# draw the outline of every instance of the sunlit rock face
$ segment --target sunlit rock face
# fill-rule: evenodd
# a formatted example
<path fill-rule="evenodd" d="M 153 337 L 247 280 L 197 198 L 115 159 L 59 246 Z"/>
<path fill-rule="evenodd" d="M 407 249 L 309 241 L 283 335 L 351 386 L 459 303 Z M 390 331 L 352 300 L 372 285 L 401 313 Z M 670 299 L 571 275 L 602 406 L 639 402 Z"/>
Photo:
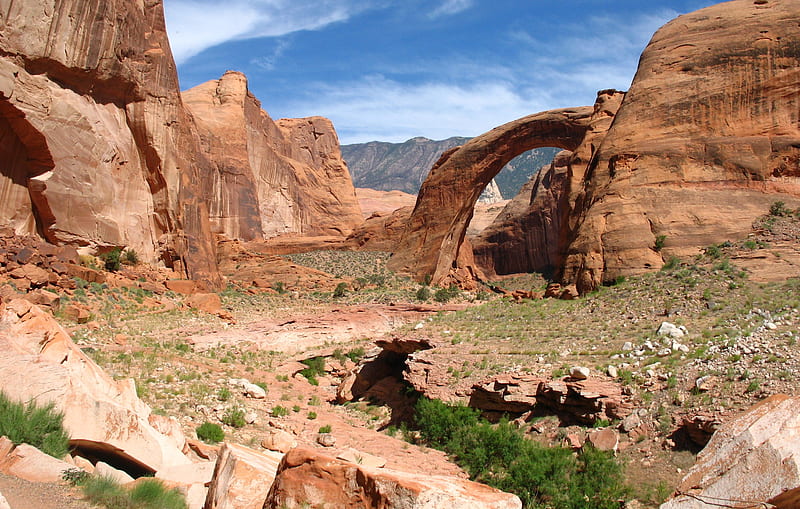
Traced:
<path fill-rule="evenodd" d="M 341 157 L 337 135 L 330 120 L 320 117 L 272 120 L 262 108 L 260 103 L 248 90 L 246 77 L 241 73 L 229 71 L 218 80 L 210 81 L 184 92 L 183 100 L 195 119 L 206 156 L 211 161 L 212 170 L 206 182 L 212 229 L 233 239 L 252 240 L 288 233 L 330 235 L 347 235 L 363 221 L 348 168 Z"/>
<path fill-rule="evenodd" d="M 201 155 L 191 119 L 182 105 L 175 66 L 166 37 L 162 2 L 74 0 L 61 2 L 13 2 L 3 6 L 0 22 L 0 147 L 0 225 L 12 227 L 17 233 L 38 234 L 53 243 L 100 248 L 130 247 L 147 261 L 161 260 L 186 271 L 187 275 L 215 286 L 219 284 L 205 203 L 201 196 L 200 176 L 208 171 L 208 163 Z"/>
<path fill-rule="evenodd" d="M 695 254 L 710 244 L 746 237 L 755 218 L 768 212 L 770 203 L 780 200 L 796 207 L 800 193 L 800 39 L 796 3 L 789 0 L 734 0 L 682 16 L 659 29 L 643 53 L 635 79 L 587 175 L 579 223 L 569 246 L 562 279 L 575 281 L 583 292 L 623 274 L 634 274 L 658 268 L 668 256 Z M 656 238 L 663 236 L 663 249 L 656 250 Z"/>

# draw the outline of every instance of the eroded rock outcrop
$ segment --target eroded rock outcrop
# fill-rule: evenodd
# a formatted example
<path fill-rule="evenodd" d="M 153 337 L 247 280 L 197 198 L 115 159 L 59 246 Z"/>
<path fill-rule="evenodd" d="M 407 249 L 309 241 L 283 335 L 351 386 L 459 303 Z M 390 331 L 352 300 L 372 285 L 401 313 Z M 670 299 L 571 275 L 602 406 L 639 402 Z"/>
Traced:
<path fill-rule="evenodd" d="M 701 509 L 710 505 L 747 503 L 758 506 L 768 502 L 784 508 L 796 507 L 797 488 L 800 484 L 800 445 L 796 439 L 796 431 L 800 423 L 800 398 L 783 395 L 775 395 L 758 404 L 742 415 L 722 425 L 713 435 L 705 448 L 699 453 L 695 464 L 679 484 L 674 498 L 662 505 L 660 509 Z"/>
<path fill-rule="evenodd" d="M 161 2 L 76 0 L 61 2 L 12 2 L 0 9 L 0 146 L 3 154 L 0 175 L 0 225 L 12 227 L 19 234 L 39 234 L 52 243 L 105 248 L 123 245 L 134 249 L 147 261 L 161 260 L 214 287 L 219 286 L 206 205 L 198 185 L 209 166 L 200 153 L 192 123 L 181 102 L 175 65 L 168 44 Z"/>
<path fill-rule="evenodd" d="M 475 238 L 470 239 L 473 249 L 475 262 L 483 273 L 490 278 L 498 274 L 533 272 L 553 274 L 562 267 L 571 235 L 576 223 L 576 210 L 579 205 L 588 166 L 596 149 L 600 146 L 624 98 L 624 93 L 614 90 L 599 91 L 581 143 L 573 151 L 565 150 L 558 154 L 549 167 L 541 171 L 529 181 L 491 224 Z"/>
<path fill-rule="evenodd" d="M 205 152 L 213 167 L 205 182 L 213 229 L 231 238 L 248 241 L 289 233 L 328 235 L 347 235 L 363 220 L 348 169 L 341 157 L 337 135 L 330 120 L 320 117 L 272 120 L 262 108 L 260 103 L 248 90 L 246 77 L 241 73 L 229 71 L 218 80 L 213 80 L 183 92 L 183 100 L 195 119 Z"/>
<path fill-rule="evenodd" d="M 623 393 L 621 386 L 617 383 L 608 380 L 567 378 L 559 381 L 521 374 L 508 374 L 473 386 L 469 406 L 485 411 L 514 414 L 522 414 L 534 410 L 538 405 L 567 419 L 586 424 L 591 424 L 599 420 L 615 420 L 622 419 L 631 413 L 633 406 L 631 398 Z"/>
<path fill-rule="evenodd" d="M 755 218 L 768 212 L 770 204 L 779 199 L 796 207 L 800 202 L 800 42 L 796 2 L 789 0 L 734 0 L 679 17 L 658 30 L 643 53 L 634 81 L 587 175 L 582 206 L 576 211 L 581 216 L 566 256 L 563 279 L 576 282 L 583 292 L 623 274 L 636 274 L 659 267 L 668 256 L 694 255 L 709 244 L 744 238 Z M 655 249 L 658 236 L 664 236 L 663 249 Z"/>
<path fill-rule="evenodd" d="M 456 265 L 476 276 L 471 250 L 462 249 L 467 226 L 472 216 L 472 210 L 482 191 L 510 160 L 527 150 L 540 147 L 557 147 L 574 151 L 581 143 L 589 127 L 593 107 L 581 107 L 572 109 L 556 110 L 535 114 L 511 122 L 471 140 L 463 146 L 445 152 L 431 170 L 419 193 L 417 202 L 406 229 L 390 261 L 390 268 L 397 271 L 411 273 L 421 280 L 428 274 L 434 284 L 446 284 L 452 270 Z"/>
<path fill-rule="evenodd" d="M 280 465 L 274 482 L 264 505 L 264 509 L 292 508 L 302 507 L 309 501 L 314 501 L 315 505 L 332 507 L 402 509 L 410 508 L 425 509 L 519 509 L 522 505 L 518 497 L 478 483 L 452 477 L 428 476 L 369 467 L 325 456 L 307 448 L 296 448 L 287 453 Z"/>
<path fill-rule="evenodd" d="M 52 402 L 64 415 L 64 425 L 70 436 L 72 446 L 78 448 L 82 455 L 109 463 L 139 475 L 156 472 L 164 467 L 189 464 L 188 458 L 182 454 L 184 439 L 177 423 L 169 436 L 157 431 L 153 423 L 161 417 L 151 414 L 150 408 L 138 398 L 132 380 L 115 381 L 82 352 L 49 314 L 21 299 L 0 304 L 0 385 L 9 397 L 18 401 Z"/>

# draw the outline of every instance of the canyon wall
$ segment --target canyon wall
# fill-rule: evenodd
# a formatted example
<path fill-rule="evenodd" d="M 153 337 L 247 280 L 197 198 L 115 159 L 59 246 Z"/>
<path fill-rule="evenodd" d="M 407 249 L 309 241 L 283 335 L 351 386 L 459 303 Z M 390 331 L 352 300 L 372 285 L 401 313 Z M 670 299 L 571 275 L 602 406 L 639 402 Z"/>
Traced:
<path fill-rule="evenodd" d="M 348 168 L 341 157 L 337 135 L 330 121 L 321 117 L 272 120 L 248 89 L 246 76 L 229 70 L 221 79 L 207 82 L 182 93 L 183 100 L 195 119 L 206 156 L 213 166 L 205 184 L 208 193 L 212 227 L 216 231 L 234 239 L 249 240 L 267 238 L 286 233 L 329 235 L 347 235 L 363 221 Z"/>
<path fill-rule="evenodd" d="M 734 0 L 679 17 L 658 30 L 643 53 L 634 81 L 586 176 L 582 207 L 576 211 L 577 223 L 564 264 L 563 279 L 576 282 L 583 292 L 624 274 L 634 274 L 658 268 L 670 256 L 694 255 L 710 244 L 745 238 L 755 218 L 768 212 L 771 202 L 782 201 L 795 208 L 800 202 L 800 12 L 793 0 Z M 655 248 L 658 236 L 664 236 L 663 249 Z"/>
<path fill-rule="evenodd" d="M 216 264 L 214 233 L 248 241 L 285 233 L 347 236 L 363 220 L 347 167 L 341 157 L 337 135 L 330 121 L 319 117 L 272 121 L 248 89 L 244 75 L 229 72 L 222 79 L 201 85 L 181 96 L 176 69 L 168 43 L 161 1 L 46 0 L 26 3 L 0 0 L 0 225 L 22 235 L 36 235 L 54 244 L 81 247 L 100 253 L 116 248 L 133 249 L 145 261 L 163 263 L 215 289 L 222 285 Z"/>
<path fill-rule="evenodd" d="M 219 283 L 206 206 L 199 184 L 201 175 L 208 171 L 208 163 L 201 155 L 192 123 L 180 100 L 177 74 L 168 43 L 161 2 L 79 0 L 24 2 L 0 1 L 0 134 L 4 155 L 0 169 L 0 226 L 10 227 L 18 234 L 39 234 L 51 243 L 93 247 L 101 250 L 125 246 L 136 250 L 146 261 L 160 260 L 215 288 Z"/>

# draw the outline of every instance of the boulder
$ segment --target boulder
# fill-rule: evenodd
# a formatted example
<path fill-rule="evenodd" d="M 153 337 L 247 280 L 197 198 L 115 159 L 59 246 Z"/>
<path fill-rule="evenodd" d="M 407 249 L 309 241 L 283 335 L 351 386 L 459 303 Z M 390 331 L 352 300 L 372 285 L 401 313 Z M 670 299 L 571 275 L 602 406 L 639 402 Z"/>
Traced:
<path fill-rule="evenodd" d="M 353 448 L 349 448 L 336 456 L 336 459 L 347 461 L 370 468 L 383 468 L 386 464 L 386 460 L 383 458 L 359 451 Z"/>
<path fill-rule="evenodd" d="M 732 503 L 737 500 L 770 502 L 774 499 L 791 499 L 790 495 L 785 493 L 800 486 L 800 443 L 796 438 L 796 431 L 800 425 L 800 397 L 791 397 L 784 395 L 774 395 L 759 403 L 743 414 L 725 423 L 717 429 L 706 446 L 698 455 L 696 461 L 679 484 L 674 497 L 662 505 L 661 509 L 697 509 L 709 507 L 707 503 Z"/>
<path fill-rule="evenodd" d="M 269 450 L 284 453 L 297 446 L 297 440 L 292 434 L 286 431 L 278 429 L 268 429 L 266 432 L 264 437 L 261 442 L 261 446 Z"/>
<path fill-rule="evenodd" d="M 69 463 L 52 457 L 27 444 L 21 444 L 15 447 L 6 437 L 0 437 L 0 472 L 34 482 L 60 482 L 64 471 L 75 467 Z"/>
<path fill-rule="evenodd" d="M 165 467 L 190 463 L 181 452 L 185 441 L 176 424 L 170 436 L 160 433 L 150 423 L 151 409 L 137 397 L 132 380 L 115 381 L 79 349 L 51 315 L 24 300 L 16 299 L 6 304 L 0 319 L 0 385 L 9 397 L 22 401 L 52 402 L 64 415 L 64 423 L 74 447 L 108 459 L 138 474 L 153 473 Z"/>
<path fill-rule="evenodd" d="M 0 492 L 0 509 L 11 509 L 11 508 L 4 496 Z"/>
<path fill-rule="evenodd" d="M 98 461 L 95 465 L 94 473 L 96 475 L 110 478 L 122 485 L 130 483 L 134 481 L 133 477 L 124 471 L 113 467 L 110 465 L 102 461 Z"/>
<path fill-rule="evenodd" d="M 616 431 L 610 428 L 603 429 L 590 431 L 587 437 L 587 441 L 595 448 L 602 451 L 606 451 L 616 453 L 619 446 L 619 436 Z"/>
<path fill-rule="evenodd" d="M 60 303 L 60 299 L 59 295 L 53 292 L 42 289 L 37 289 L 23 295 L 22 298 L 30 302 L 39 306 L 49 308 L 53 310 L 58 310 Z"/>
<path fill-rule="evenodd" d="M 286 454 L 280 465 L 275 480 L 263 505 L 263 509 L 293 509 L 303 507 L 309 500 L 320 506 L 333 507 L 401 509 L 412 507 L 418 509 L 520 509 L 522 505 L 518 497 L 481 484 L 453 477 L 429 476 L 366 467 L 347 461 L 334 459 L 307 448 L 296 448 Z"/>
<path fill-rule="evenodd" d="M 517 373 L 510 373 L 473 385 L 468 405 L 479 410 L 513 414 L 522 414 L 532 410 L 539 405 L 565 418 L 591 424 L 601 419 L 612 420 L 624 418 L 632 412 L 633 406 L 629 396 L 625 395 L 620 384 L 607 380 L 565 378 L 564 380 L 553 380 Z"/>
<path fill-rule="evenodd" d="M 215 466 L 204 509 L 261 509 L 272 484 L 283 455 L 272 451 L 257 452 L 236 444 L 225 443 L 220 450 Z"/>

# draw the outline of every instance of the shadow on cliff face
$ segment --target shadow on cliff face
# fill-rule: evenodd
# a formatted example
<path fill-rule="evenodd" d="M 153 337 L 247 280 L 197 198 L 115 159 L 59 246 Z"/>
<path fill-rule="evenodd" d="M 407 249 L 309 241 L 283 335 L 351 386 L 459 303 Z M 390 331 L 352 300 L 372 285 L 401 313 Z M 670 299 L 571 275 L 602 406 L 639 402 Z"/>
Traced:
<path fill-rule="evenodd" d="M 54 220 L 40 191 L 45 185 L 33 179 L 52 170 L 54 166 L 53 160 L 43 136 L 24 118 L 24 114 L 18 110 L 7 100 L 0 100 L 0 196 L 4 197 L 0 207 L 0 217 L 5 218 L 6 222 L 3 226 L 9 226 L 18 232 L 33 235 L 37 234 L 46 238 L 47 226 L 52 224 Z"/>

